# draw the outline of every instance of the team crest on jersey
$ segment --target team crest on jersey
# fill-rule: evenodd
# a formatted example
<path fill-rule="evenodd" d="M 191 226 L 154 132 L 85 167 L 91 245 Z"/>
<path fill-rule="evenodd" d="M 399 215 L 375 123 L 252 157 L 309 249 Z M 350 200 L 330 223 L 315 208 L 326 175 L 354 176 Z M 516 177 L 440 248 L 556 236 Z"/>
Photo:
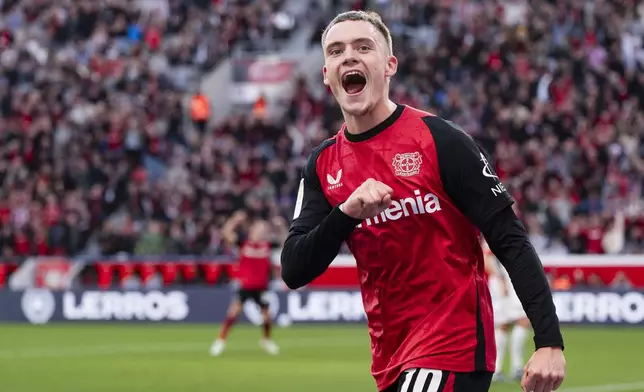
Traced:
<path fill-rule="evenodd" d="M 399 153 L 395 155 L 392 162 L 395 172 L 395 176 L 402 176 L 407 177 L 419 174 L 420 172 L 420 167 L 422 162 L 422 158 L 419 152 L 415 152 L 411 153 Z"/>

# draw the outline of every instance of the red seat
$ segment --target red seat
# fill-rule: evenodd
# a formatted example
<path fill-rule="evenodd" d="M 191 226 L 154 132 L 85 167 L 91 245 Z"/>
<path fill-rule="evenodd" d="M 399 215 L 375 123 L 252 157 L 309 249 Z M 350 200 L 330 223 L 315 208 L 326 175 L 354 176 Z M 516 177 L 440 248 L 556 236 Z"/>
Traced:
<path fill-rule="evenodd" d="M 159 264 L 159 269 L 162 275 L 163 279 L 164 285 L 168 286 L 172 285 L 175 281 L 177 277 L 178 271 L 178 264 L 174 262 L 168 262 L 170 261 Z"/>
<path fill-rule="evenodd" d="M 147 282 L 155 273 L 156 271 L 156 267 L 154 263 L 145 262 L 138 265 L 138 269 L 140 273 L 141 279 L 143 283 Z"/>
<path fill-rule="evenodd" d="M 186 281 L 190 281 L 196 279 L 197 275 L 197 267 L 196 263 L 192 262 L 184 262 L 180 264 L 181 273 Z"/>
<path fill-rule="evenodd" d="M 129 262 L 124 262 L 120 263 L 114 264 L 118 273 L 118 283 L 120 287 L 126 278 L 130 277 L 133 274 L 135 270 L 135 266 L 133 263 Z"/>
<path fill-rule="evenodd" d="M 113 264 L 106 262 L 97 262 L 95 266 L 97 273 L 97 284 L 100 289 L 108 289 L 112 284 L 112 276 L 114 267 Z"/>
<path fill-rule="evenodd" d="M 207 283 L 212 285 L 216 284 L 220 277 L 223 270 L 221 264 L 211 263 L 207 263 L 203 265 L 205 275 L 205 279 Z"/>

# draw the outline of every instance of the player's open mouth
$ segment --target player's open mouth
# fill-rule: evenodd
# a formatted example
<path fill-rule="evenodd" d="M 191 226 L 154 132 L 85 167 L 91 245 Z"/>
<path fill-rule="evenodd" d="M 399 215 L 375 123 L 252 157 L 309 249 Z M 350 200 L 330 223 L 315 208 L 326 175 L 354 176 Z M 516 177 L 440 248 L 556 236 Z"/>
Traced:
<path fill-rule="evenodd" d="M 342 75 L 342 85 L 345 91 L 350 95 L 354 95 L 358 94 L 362 92 L 366 86 L 366 78 L 364 74 L 360 71 L 348 71 Z"/>

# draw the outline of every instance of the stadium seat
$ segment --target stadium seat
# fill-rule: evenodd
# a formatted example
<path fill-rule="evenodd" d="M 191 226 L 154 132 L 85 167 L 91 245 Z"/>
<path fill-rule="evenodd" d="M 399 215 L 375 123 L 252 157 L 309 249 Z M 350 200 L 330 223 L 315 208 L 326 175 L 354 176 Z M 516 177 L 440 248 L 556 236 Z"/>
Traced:
<path fill-rule="evenodd" d="M 223 271 L 222 265 L 214 263 L 207 263 L 202 265 L 204 272 L 206 282 L 210 285 L 216 285 Z"/>
<path fill-rule="evenodd" d="M 185 281 L 188 282 L 196 279 L 198 274 L 197 267 L 198 266 L 194 263 L 190 262 L 184 262 L 180 264 L 179 263 L 180 273 Z"/>
<path fill-rule="evenodd" d="M 226 264 L 224 267 L 224 271 L 227 276 L 232 280 L 236 279 L 238 277 L 239 269 L 238 271 L 238 266 L 237 262 L 232 264 Z"/>
<path fill-rule="evenodd" d="M 143 283 L 147 282 L 155 273 L 157 270 L 156 265 L 153 263 L 145 262 L 137 265 L 136 267 L 140 273 L 141 279 Z"/>
<path fill-rule="evenodd" d="M 118 263 L 117 262 L 116 267 L 118 274 L 118 281 L 119 287 L 122 283 L 126 279 L 135 272 L 135 266 L 133 263 L 127 262 L 121 262 L 123 263 Z"/>
<path fill-rule="evenodd" d="M 100 289 L 108 289 L 112 284 L 112 276 L 114 267 L 113 264 L 106 262 L 97 262 L 95 266 L 97 273 L 98 278 L 97 279 L 97 284 Z"/>
<path fill-rule="evenodd" d="M 166 261 L 168 262 L 163 262 L 159 264 L 159 270 L 162 275 L 164 285 L 167 286 L 174 284 L 177 278 L 179 270 L 179 265 L 174 262 Z"/>

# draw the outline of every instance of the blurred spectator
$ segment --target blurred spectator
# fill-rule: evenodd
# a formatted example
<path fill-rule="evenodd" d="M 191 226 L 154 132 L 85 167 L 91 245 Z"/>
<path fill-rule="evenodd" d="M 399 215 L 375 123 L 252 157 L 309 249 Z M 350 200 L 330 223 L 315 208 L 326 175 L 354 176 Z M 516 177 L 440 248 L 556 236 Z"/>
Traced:
<path fill-rule="evenodd" d="M 161 255 L 165 253 L 165 240 L 162 232 L 162 228 L 160 223 L 156 221 L 150 221 L 147 226 L 146 230 L 139 236 L 134 253 L 137 255 Z"/>
<path fill-rule="evenodd" d="M 605 284 L 597 274 L 590 274 L 587 280 L 587 284 L 589 288 L 599 289 L 605 286 Z"/>
<path fill-rule="evenodd" d="M 251 45 L 255 50 L 276 48 L 275 43 L 288 37 L 296 24 L 288 14 L 280 11 L 282 0 L 241 1 L 167 0 L 130 1 L 120 0 L 89 1 L 9 0 L 0 3 L 0 102 L 0 176 L 2 183 L 0 194 L 1 251 L 4 256 L 51 255 L 76 255 L 97 241 L 103 254 L 124 252 L 142 254 L 167 252 L 219 252 L 216 228 L 227 212 L 244 203 L 244 193 L 251 185 L 232 190 L 237 174 L 231 166 L 223 176 L 218 172 L 233 155 L 236 143 L 216 143 L 224 149 L 215 158 L 215 136 L 211 134 L 204 140 L 210 113 L 209 103 L 203 95 L 197 93 L 191 109 L 182 107 L 190 76 L 213 68 L 223 56 L 229 55 L 235 45 Z M 183 120 L 191 114 L 198 133 L 193 133 Z M 259 177 L 263 168 L 256 159 L 251 178 Z M 260 141 L 265 136 L 260 130 L 251 136 Z M 168 220 L 173 222 L 168 229 L 162 228 Z"/>
<path fill-rule="evenodd" d="M 572 282 L 569 276 L 565 274 L 563 274 L 553 279 L 552 286 L 553 284 L 553 289 L 561 291 L 569 290 L 572 286 Z"/>
<path fill-rule="evenodd" d="M 567 252 L 579 254 L 642 252 L 644 178 L 642 138 L 644 133 L 644 7 L 637 2 L 581 2 L 563 3 L 544 0 L 505 0 L 478 2 L 377 0 L 369 2 L 368 7 L 380 11 L 394 36 L 394 49 L 399 60 L 397 76 L 392 79 L 392 98 L 398 102 L 418 105 L 458 123 L 495 157 L 495 168 L 514 197 L 535 246 L 541 254 Z M 327 120 L 325 127 L 335 131 L 337 124 Z M 292 115 L 296 123 L 307 114 Z M 312 102 L 311 106 L 327 104 L 322 100 Z M 321 39 L 317 31 L 310 41 Z"/>
<path fill-rule="evenodd" d="M 209 100 L 207 96 L 201 92 L 197 92 L 192 96 L 190 108 L 192 120 L 197 128 L 202 134 L 205 133 L 208 122 L 210 118 L 210 113 Z"/>
<path fill-rule="evenodd" d="M 627 277 L 624 272 L 618 272 L 615 277 L 613 281 L 611 283 L 611 287 L 615 289 L 626 290 L 632 289 L 632 285 Z"/>

